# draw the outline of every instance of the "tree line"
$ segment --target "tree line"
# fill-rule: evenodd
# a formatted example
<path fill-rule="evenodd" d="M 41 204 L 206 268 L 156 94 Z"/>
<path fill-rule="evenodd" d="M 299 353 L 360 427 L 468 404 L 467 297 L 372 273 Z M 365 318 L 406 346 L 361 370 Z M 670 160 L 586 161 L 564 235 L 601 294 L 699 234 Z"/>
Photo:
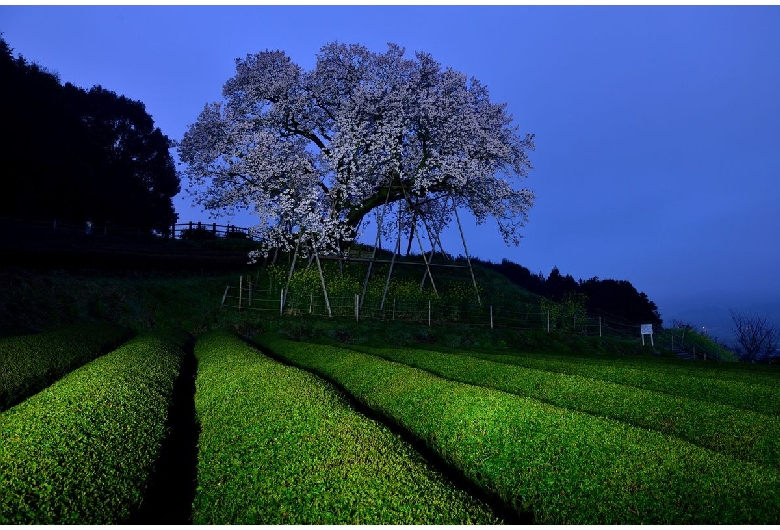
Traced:
<path fill-rule="evenodd" d="M 484 265 L 506 276 L 509 280 L 528 291 L 556 302 L 562 302 L 568 297 L 574 294 L 584 297 L 586 309 L 593 312 L 601 311 L 623 318 L 629 322 L 651 324 L 659 326 L 663 323 L 656 304 L 650 300 L 644 292 L 639 292 L 628 280 L 601 279 L 594 277 L 587 280 L 576 280 L 569 274 L 564 276 L 557 267 L 553 268 L 547 277 L 542 273 L 532 273 L 528 268 L 505 259 L 500 263 L 480 262 Z"/>
<path fill-rule="evenodd" d="M 174 143 L 155 126 L 143 103 L 117 94 L 98 85 L 86 90 L 67 82 L 63 84 L 58 75 L 20 56 L 14 57 L 12 48 L 0 36 L 0 97 L 4 104 L 0 130 L 4 139 L 0 146 L 3 161 L 0 170 L 5 187 L 0 197 L 0 212 L 11 218 L 52 218 L 74 223 L 92 222 L 99 225 L 141 226 L 166 234 L 177 218 L 171 198 L 180 191 L 180 179 L 169 151 Z"/>

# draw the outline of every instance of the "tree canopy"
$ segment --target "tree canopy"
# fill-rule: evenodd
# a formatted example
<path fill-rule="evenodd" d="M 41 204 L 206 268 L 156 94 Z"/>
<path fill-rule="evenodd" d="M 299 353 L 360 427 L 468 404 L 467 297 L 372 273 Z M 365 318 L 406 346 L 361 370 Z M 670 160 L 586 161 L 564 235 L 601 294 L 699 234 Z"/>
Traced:
<path fill-rule="evenodd" d="M 584 295 L 586 308 L 592 312 L 604 312 L 610 316 L 618 316 L 629 322 L 655 324 L 660 326 L 663 322 L 657 306 L 644 292 L 639 292 L 628 280 L 601 279 L 594 277 L 587 280 L 576 280 L 569 274 L 564 276 L 555 266 L 546 278 L 543 273 L 534 274 L 527 268 L 504 258 L 500 264 L 480 261 L 483 265 L 488 266 L 501 273 L 517 285 L 531 292 L 558 302 L 573 294 Z"/>
<path fill-rule="evenodd" d="M 53 218 L 75 222 L 113 223 L 122 226 L 138 226 L 165 232 L 176 219 L 172 199 L 180 190 L 180 180 L 169 150 L 173 144 L 154 124 L 143 103 L 116 94 L 100 86 L 85 90 L 69 83 L 61 84 L 59 77 L 40 66 L 29 63 L 22 57 L 14 58 L 11 48 L 0 38 L 0 96 L 5 105 L 0 127 L 3 139 L 0 149 L 3 157 L 2 178 L 6 185 L 0 201 L 4 215 L 23 218 L 38 217 Z"/>
<path fill-rule="evenodd" d="M 487 88 L 475 79 L 437 63 L 429 54 L 418 52 L 410 59 L 399 45 L 389 44 L 386 53 L 373 53 L 363 46 L 331 43 L 322 47 L 310 72 L 297 65 L 282 51 L 264 51 L 236 60 L 236 74 L 223 85 L 223 101 L 207 104 L 180 143 L 180 156 L 192 183 L 203 189 L 196 200 L 207 209 L 218 212 L 240 209 L 254 210 L 260 220 L 254 232 L 261 237 L 264 252 L 279 247 L 287 249 L 300 242 L 313 248 L 336 250 L 356 236 L 366 216 L 384 205 L 396 206 L 394 215 L 376 216 L 384 234 L 412 233 L 419 224 L 435 234 L 450 222 L 453 208 L 467 208 L 480 224 L 493 217 L 505 242 L 517 245 L 535 195 L 530 190 L 516 186 L 532 169 L 526 152 L 533 149 L 533 135 L 520 135 L 504 104 L 491 103 Z"/>

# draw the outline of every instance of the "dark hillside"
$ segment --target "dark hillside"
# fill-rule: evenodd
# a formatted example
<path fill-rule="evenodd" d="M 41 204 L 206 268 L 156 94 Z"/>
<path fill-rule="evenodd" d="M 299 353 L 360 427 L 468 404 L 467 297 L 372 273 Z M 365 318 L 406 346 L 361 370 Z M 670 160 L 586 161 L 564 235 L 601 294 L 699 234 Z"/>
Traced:
<path fill-rule="evenodd" d="M 210 273 L 240 270 L 247 265 L 247 253 L 252 247 L 251 242 L 233 239 L 202 242 L 175 240 L 152 236 L 130 230 L 104 235 L 100 233 L 87 234 L 82 226 L 58 224 L 56 228 L 52 221 L 34 223 L 0 219 L 0 264 L 42 270 L 68 270 L 91 269 L 115 272 L 126 271 L 145 272 Z"/>

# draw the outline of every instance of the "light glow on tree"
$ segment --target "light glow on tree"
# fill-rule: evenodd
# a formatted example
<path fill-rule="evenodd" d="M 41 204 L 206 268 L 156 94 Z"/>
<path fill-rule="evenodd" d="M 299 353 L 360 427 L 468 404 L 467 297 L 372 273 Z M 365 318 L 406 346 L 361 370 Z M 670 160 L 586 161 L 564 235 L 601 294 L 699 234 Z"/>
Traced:
<path fill-rule="evenodd" d="M 526 152 L 533 149 L 533 135 L 520 135 L 504 105 L 491 103 L 487 89 L 478 80 L 436 63 L 429 54 L 418 52 L 410 59 L 399 45 L 389 44 L 386 53 L 376 54 L 361 45 L 328 44 L 321 49 L 313 71 L 304 71 L 281 51 L 265 51 L 236 60 L 236 74 L 223 86 L 224 101 L 208 104 L 180 142 L 179 152 L 191 183 L 204 189 L 196 195 L 196 201 L 210 211 L 254 210 L 260 222 L 252 229 L 262 245 L 255 257 L 274 248 L 327 251 L 338 251 L 355 238 L 368 214 L 386 204 L 397 205 L 397 216 L 381 215 L 383 234 L 411 233 L 419 223 L 436 234 L 450 223 L 454 207 L 469 210 L 480 224 L 493 217 L 505 242 L 516 246 L 534 199 L 533 191 L 516 186 L 532 169 Z"/>

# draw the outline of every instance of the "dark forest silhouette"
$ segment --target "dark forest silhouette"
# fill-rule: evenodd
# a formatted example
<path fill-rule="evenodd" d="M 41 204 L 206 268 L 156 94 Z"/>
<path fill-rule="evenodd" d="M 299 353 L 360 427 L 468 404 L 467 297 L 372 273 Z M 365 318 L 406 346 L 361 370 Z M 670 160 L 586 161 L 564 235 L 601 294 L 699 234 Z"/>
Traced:
<path fill-rule="evenodd" d="M 98 85 L 86 90 L 69 83 L 62 84 L 58 76 L 20 56 L 15 58 L 9 45 L 0 37 L 0 97 L 4 104 L 0 122 L 2 163 L 0 169 L 4 189 L 0 196 L 0 210 L 3 216 L 17 218 L 53 218 L 67 222 L 141 226 L 165 234 L 176 220 L 172 199 L 180 190 L 180 179 L 169 151 L 173 144 L 154 124 L 143 103 L 120 96 Z"/>
<path fill-rule="evenodd" d="M 535 274 L 525 267 L 505 259 L 499 264 L 479 261 L 484 265 L 489 267 L 506 276 L 510 281 L 532 293 L 560 302 L 570 293 L 580 293 L 586 295 L 586 308 L 591 311 L 602 311 L 634 323 L 639 322 L 661 326 L 662 322 L 657 305 L 643 292 L 638 292 L 628 280 L 600 279 L 596 277 L 586 280 L 576 280 L 570 275 L 562 275 L 556 266 L 546 278 L 542 273 Z"/>

